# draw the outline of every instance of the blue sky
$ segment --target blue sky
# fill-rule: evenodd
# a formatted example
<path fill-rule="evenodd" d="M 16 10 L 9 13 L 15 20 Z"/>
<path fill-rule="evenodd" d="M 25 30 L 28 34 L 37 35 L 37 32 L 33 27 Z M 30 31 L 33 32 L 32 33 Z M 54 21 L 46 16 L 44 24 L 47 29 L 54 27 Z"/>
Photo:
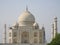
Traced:
<path fill-rule="evenodd" d="M 27 5 L 29 10 L 35 17 L 37 23 L 39 23 L 40 29 L 44 23 L 44 25 L 46 33 L 46 38 L 47 42 L 50 42 L 51 38 L 52 29 L 52 25 L 54 16 L 57 16 L 58 18 L 58 32 L 60 32 L 60 27 L 59 29 L 60 25 L 60 0 L 0 0 L 0 43 L 4 41 L 2 41 L 3 39 L 4 25 L 6 22 L 7 26 L 7 33 L 8 31 L 8 27 L 13 25 L 17 20 L 18 22 L 18 18 L 23 11 L 25 11 L 26 5 Z"/>

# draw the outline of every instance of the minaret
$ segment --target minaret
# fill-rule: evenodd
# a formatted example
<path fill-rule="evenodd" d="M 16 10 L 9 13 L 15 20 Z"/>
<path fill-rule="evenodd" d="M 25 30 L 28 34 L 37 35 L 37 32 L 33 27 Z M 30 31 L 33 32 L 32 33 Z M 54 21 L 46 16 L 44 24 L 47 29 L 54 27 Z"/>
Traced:
<path fill-rule="evenodd" d="M 53 30 L 52 34 L 52 38 L 56 38 L 55 37 L 57 34 L 57 17 L 54 17 L 54 23 L 52 25 L 52 30 Z"/>
<path fill-rule="evenodd" d="M 43 41 L 45 44 L 46 39 L 45 41 L 45 29 L 43 24 L 42 28 L 43 32 Z"/>
<path fill-rule="evenodd" d="M 6 43 L 6 24 L 4 24 L 4 43 Z"/>

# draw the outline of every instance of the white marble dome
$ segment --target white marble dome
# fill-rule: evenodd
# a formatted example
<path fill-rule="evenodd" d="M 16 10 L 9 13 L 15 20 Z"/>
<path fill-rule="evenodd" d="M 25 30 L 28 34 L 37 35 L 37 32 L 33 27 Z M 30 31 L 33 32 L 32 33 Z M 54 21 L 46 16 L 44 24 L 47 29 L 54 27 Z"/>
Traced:
<path fill-rule="evenodd" d="M 19 17 L 18 19 L 19 23 L 21 21 L 33 21 L 34 23 L 35 19 L 34 16 L 28 11 L 23 12 Z"/>
<path fill-rule="evenodd" d="M 33 24 L 35 21 L 35 19 L 33 15 L 27 10 L 25 11 L 19 16 L 18 21 L 19 25 L 20 23 L 23 24 L 21 23 L 26 24 Z"/>
<path fill-rule="evenodd" d="M 39 27 L 38 23 L 35 22 L 33 25 L 34 27 L 38 29 Z"/>
<path fill-rule="evenodd" d="M 34 26 L 39 26 L 38 23 L 35 22 L 33 25 Z"/>

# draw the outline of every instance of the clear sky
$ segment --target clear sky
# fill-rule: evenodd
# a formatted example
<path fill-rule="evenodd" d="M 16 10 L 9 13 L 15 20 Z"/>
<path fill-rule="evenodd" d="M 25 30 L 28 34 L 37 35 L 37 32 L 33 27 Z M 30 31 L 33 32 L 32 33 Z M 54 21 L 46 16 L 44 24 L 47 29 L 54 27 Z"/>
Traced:
<path fill-rule="evenodd" d="M 18 22 L 18 18 L 23 11 L 25 11 L 26 5 L 27 5 L 29 10 L 35 17 L 37 23 L 39 23 L 40 29 L 44 23 L 44 25 L 46 33 L 46 38 L 47 42 L 50 42 L 51 38 L 52 29 L 52 25 L 54 16 L 57 16 L 58 18 L 58 32 L 60 32 L 60 27 L 59 29 L 60 25 L 60 0 L 0 0 L 0 43 L 4 41 L 2 41 L 3 39 L 4 25 L 6 22 L 7 26 L 7 30 L 8 28 L 8 27 L 13 25 L 17 20 Z"/>

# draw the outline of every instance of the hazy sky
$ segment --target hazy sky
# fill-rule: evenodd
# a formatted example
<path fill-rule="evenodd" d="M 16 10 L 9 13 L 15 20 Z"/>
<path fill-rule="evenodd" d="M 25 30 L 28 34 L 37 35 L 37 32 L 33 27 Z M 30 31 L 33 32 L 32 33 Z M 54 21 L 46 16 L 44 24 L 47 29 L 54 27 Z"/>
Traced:
<path fill-rule="evenodd" d="M 60 27 L 59 29 L 60 25 L 60 0 L 0 0 L 0 43 L 4 41 L 2 41 L 3 39 L 4 25 L 6 22 L 7 26 L 7 30 L 8 28 L 8 27 L 13 25 L 17 20 L 18 22 L 18 18 L 23 11 L 25 11 L 26 5 L 28 6 L 28 10 L 34 15 L 37 23 L 39 23 L 40 29 L 44 23 L 44 25 L 46 33 L 46 39 L 48 43 L 51 39 L 52 27 L 52 25 L 54 16 L 57 16 L 58 18 L 58 32 L 60 32 Z"/>

